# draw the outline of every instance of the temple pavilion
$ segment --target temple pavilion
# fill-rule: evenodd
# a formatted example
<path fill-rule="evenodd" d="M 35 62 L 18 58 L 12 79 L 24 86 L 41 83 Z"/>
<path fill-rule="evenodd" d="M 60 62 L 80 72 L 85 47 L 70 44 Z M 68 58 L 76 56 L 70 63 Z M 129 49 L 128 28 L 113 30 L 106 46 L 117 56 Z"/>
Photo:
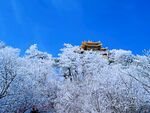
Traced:
<path fill-rule="evenodd" d="M 81 48 L 84 50 L 88 50 L 99 51 L 106 51 L 107 49 L 106 48 L 102 48 L 102 43 L 100 42 L 95 42 L 89 41 L 87 42 L 82 42 Z"/>
<path fill-rule="evenodd" d="M 96 51 L 100 51 L 103 55 L 107 56 L 108 55 L 107 48 L 103 48 L 102 45 L 103 44 L 99 41 L 100 42 L 93 42 L 91 41 L 85 42 L 86 41 L 82 42 L 81 49 L 88 51 L 89 50 Z"/>

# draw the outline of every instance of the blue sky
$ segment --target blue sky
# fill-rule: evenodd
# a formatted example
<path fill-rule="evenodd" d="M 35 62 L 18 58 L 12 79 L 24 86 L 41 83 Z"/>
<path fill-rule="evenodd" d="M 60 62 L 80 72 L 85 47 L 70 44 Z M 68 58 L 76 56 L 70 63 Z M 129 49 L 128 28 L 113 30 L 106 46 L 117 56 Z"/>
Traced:
<path fill-rule="evenodd" d="M 4 41 L 8 45 L 22 49 L 22 53 L 32 44 L 38 44 L 39 48 L 43 51 L 47 51 L 55 56 L 59 53 L 59 49 L 63 47 L 63 43 L 70 43 L 74 45 L 80 45 L 82 41 L 86 40 L 99 41 L 103 42 L 104 47 L 107 47 L 111 49 L 120 49 L 131 50 L 135 54 L 141 54 L 143 49 L 149 49 L 150 47 L 150 0 L 0 0 L 0 40 Z"/>

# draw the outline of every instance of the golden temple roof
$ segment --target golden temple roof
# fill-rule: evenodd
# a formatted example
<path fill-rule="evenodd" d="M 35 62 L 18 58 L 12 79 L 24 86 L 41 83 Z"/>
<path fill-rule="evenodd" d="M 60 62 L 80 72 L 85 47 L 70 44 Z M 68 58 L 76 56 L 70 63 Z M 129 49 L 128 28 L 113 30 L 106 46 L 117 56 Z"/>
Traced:
<path fill-rule="evenodd" d="M 89 50 L 102 51 L 106 51 L 107 49 L 106 48 L 102 48 L 102 44 L 99 40 L 99 42 L 95 42 L 89 41 L 88 42 L 84 41 L 85 42 L 82 42 L 81 48 L 84 50 Z"/>

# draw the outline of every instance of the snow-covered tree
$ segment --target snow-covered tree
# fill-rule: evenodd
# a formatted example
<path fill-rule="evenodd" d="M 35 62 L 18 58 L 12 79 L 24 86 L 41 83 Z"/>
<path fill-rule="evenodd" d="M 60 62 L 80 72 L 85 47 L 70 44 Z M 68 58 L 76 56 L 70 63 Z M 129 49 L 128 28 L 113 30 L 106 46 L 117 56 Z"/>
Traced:
<path fill-rule="evenodd" d="M 34 107 L 38 108 L 40 111 L 45 110 L 49 111 L 53 109 L 57 113 L 150 113 L 150 55 L 148 50 L 144 55 L 133 55 L 131 51 L 121 50 L 109 50 L 109 55 L 107 59 L 100 51 L 84 51 L 78 46 L 73 46 L 69 44 L 65 44 L 65 47 L 60 51 L 62 51 L 58 58 L 54 58 L 49 53 L 43 52 L 39 50 L 36 44 L 32 45 L 26 52 L 24 56 L 19 56 L 19 49 L 17 49 L 7 46 L 2 42 L 0 42 L 0 113 L 23 113 Z M 59 79 L 63 77 L 65 79 Z"/>
<path fill-rule="evenodd" d="M 0 111 L 1 113 L 5 112 L 14 113 L 12 112 L 22 113 L 31 108 L 35 106 L 40 110 L 47 110 L 52 109 L 54 103 L 54 99 L 56 98 L 57 85 L 57 81 L 55 79 L 54 73 L 52 68 L 53 62 L 51 55 L 47 53 L 39 51 L 36 45 L 36 49 L 35 47 L 34 49 L 35 45 L 32 45 L 27 51 L 27 55 L 24 56 L 26 57 L 19 57 L 18 51 L 19 50 L 8 47 L 5 48 L 0 50 L 1 71 L 1 75 L 2 79 L 0 80 L 2 88 L 1 93 L 1 97 L 6 97 L 2 99 L 0 101 L 1 108 Z"/>
<path fill-rule="evenodd" d="M 56 102 L 57 102 L 56 107 L 57 112 L 66 113 L 113 113 L 136 113 L 140 111 L 148 113 L 150 99 L 149 92 L 142 86 L 150 84 L 147 82 L 141 82 L 141 80 L 138 76 L 138 67 L 141 61 L 142 62 L 147 65 L 148 64 L 146 56 L 143 56 L 143 62 L 138 56 L 134 56 L 130 51 L 120 50 L 111 50 L 110 53 L 109 59 L 103 58 L 99 52 L 90 51 L 86 51 L 81 54 L 79 47 L 74 47 L 70 45 L 66 45 L 68 46 L 64 48 L 60 58 L 62 69 L 70 66 L 70 75 L 73 76 L 75 71 L 76 71 L 78 78 L 83 78 L 83 73 L 81 74 L 80 72 L 84 72 L 84 79 L 77 80 L 72 78 L 72 81 L 68 80 L 68 79 L 64 81 L 60 87 L 60 91 L 58 92 Z M 144 71 L 150 73 L 148 69 L 140 68 Z M 113 63 L 109 64 L 110 60 L 113 60 Z M 143 71 L 140 76 L 144 77 Z"/>
<path fill-rule="evenodd" d="M 108 62 L 106 59 L 102 58 L 103 57 L 100 52 L 89 51 L 82 53 L 82 51 L 79 46 L 73 46 L 69 44 L 65 44 L 65 48 L 61 49 L 62 53 L 61 55 L 60 53 L 59 64 L 61 71 L 62 69 L 62 74 L 63 74 L 65 78 L 77 79 L 78 80 L 82 79 L 86 76 L 90 75 L 93 71 L 95 65 L 95 67 L 99 66 L 103 66 L 102 67 L 109 63 Z M 92 69 L 87 71 L 87 68 L 88 70 L 90 66 L 91 68 Z M 105 64 L 104 65 L 99 65 L 101 64 Z M 103 59 L 105 60 L 100 60 Z"/>
<path fill-rule="evenodd" d="M 14 49 L 10 47 L 4 47 L 6 48 L 1 48 L 0 51 L 0 99 L 1 99 L 6 96 L 9 95 L 9 92 L 11 84 L 13 83 L 17 75 L 17 71 L 19 67 L 19 51 L 18 49 Z"/>

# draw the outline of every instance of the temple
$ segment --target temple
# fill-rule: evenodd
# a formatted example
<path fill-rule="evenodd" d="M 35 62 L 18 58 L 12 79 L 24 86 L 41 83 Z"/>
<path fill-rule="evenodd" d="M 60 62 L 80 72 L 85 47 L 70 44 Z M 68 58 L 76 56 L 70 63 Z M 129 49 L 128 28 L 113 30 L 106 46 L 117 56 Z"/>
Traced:
<path fill-rule="evenodd" d="M 88 50 L 99 51 L 106 51 L 107 49 L 106 48 L 102 48 L 102 46 L 101 42 L 95 42 L 89 41 L 87 42 L 82 42 L 81 48 L 84 50 Z"/>
<path fill-rule="evenodd" d="M 99 41 L 100 42 L 95 42 L 90 41 L 86 42 L 82 42 L 81 49 L 85 50 L 86 51 L 90 50 L 95 51 L 100 51 L 103 56 L 108 56 L 108 53 L 107 48 L 103 48 L 102 45 L 103 44 Z"/>

